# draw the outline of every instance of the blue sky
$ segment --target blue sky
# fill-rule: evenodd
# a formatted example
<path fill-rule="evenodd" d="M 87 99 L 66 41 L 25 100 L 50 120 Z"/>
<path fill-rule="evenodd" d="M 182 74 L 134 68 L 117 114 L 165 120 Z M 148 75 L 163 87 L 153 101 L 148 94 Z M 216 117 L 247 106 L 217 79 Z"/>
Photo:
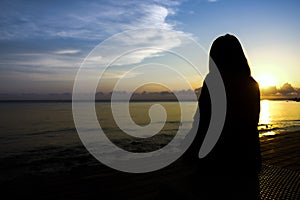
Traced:
<path fill-rule="evenodd" d="M 212 42 L 217 36 L 227 33 L 236 34 L 242 43 L 250 63 L 254 77 L 258 77 L 268 73 L 276 78 L 276 83 L 278 87 L 287 81 L 298 88 L 300 84 L 298 79 L 299 69 L 300 24 L 299 1 L 285 1 L 257 0 L 249 1 L 227 0 L 218 0 L 214 1 L 204 0 L 195 1 L 189 0 L 180 1 L 162 0 L 154 0 L 140 1 L 136 0 L 98 1 L 25 1 L 9 0 L 0 2 L 1 9 L 0 18 L 0 93 L 50 93 L 71 92 L 75 75 L 82 61 L 95 46 L 112 35 L 122 31 L 140 28 L 160 28 L 177 31 L 184 35 L 190 36 L 197 40 L 204 48 L 208 50 Z M 166 47 L 170 49 L 178 47 L 166 43 Z M 153 36 L 155 40 L 159 43 L 159 36 Z M 164 38 L 161 43 L 167 42 Z"/>

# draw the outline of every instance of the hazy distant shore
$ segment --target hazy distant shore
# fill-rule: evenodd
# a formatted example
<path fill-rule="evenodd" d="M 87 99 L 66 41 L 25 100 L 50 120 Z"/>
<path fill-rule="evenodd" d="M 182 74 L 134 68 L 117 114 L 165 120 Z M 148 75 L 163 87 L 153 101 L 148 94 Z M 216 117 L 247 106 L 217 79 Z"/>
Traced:
<path fill-rule="evenodd" d="M 32 103 L 58 103 L 63 102 L 61 103 L 67 102 L 65 103 L 72 102 L 72 99 L 7 99 L 9 100 L 3 99 L 5 100 L 0 100 L 0 103 L 27 103 L 25 102 Z M 179 100 L 175 99 L 132 99 L 129 101 L 134 102 L 176 102 Z M 300 99 L 300 98 L 261 98 L 261 100 L 280 101 L 299 101 Z M 96 99 L 95 102 L 111 102 L 111 100 L 109 99 Z M 188 99 L 187 100 L 183 100 L 183 102 L 194 102 L 194 100 Z M 124 100 L 115 100 L 115 102 L 127 102 Z M 84 101 L 85 100 L 81 101 L 84 102 Z"/>

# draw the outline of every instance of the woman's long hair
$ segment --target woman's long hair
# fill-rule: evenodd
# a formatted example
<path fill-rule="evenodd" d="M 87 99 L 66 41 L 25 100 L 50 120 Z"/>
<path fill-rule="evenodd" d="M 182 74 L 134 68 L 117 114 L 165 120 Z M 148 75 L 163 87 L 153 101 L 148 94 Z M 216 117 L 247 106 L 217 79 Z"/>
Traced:
<path fill-rule="evenodd" d="M 210 50 L 210 54 L 209 67 L 210 73 L 213 73 L 215 68 L 213 65 L 215 65 L 223 78 L 229 76 L 250 76 L 251 74 L 249 66 L 241 45 L 239 41 L 236 37 L 232 35 L 227 34 L 223 36 L 221 36 L 214 41 L 212 45 Z"/>

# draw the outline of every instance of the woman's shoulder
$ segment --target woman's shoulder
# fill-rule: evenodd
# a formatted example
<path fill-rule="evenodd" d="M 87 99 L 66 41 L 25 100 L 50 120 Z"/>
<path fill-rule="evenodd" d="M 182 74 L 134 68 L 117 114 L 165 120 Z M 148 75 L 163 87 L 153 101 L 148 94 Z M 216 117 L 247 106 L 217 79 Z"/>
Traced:
<path fill-rule="evenodd" d="M 247 77 L 245 79 L 245 77 L 240 79 L 241 82 L 243 82 L 243 84 L 247 85 L 253 88 L 259 88 L 259 85 L 257 81 L 251 76 Z"/>
<path fill-rule="evenodd" d="M 259 85 L 257 81 L 251 76 L 243 76 L 239 77 L 235 76 L 230 76 L 226 77 L 222 77 L 223 81 L 226 87 L 227 86 L 235 88 L 234 84 L 235 85 L 239 87 L 241 87 L 250 86 L 248 87 L 259 89 Z M 206 77 L 204 81 L 204 85 L 202 86 L 206 87 L 207 82 L 210 82 L 207 80 L 214 80 L 215 77 L 214 77 L 209 73 Z"/>
<path fill-rule="evenodd" d="M 258 82 L 251 76 L 250 75 L 249 79 L 252 83 L 258 85 Z"/>
<path fill-rule="evenodd" d="M 260 89 L 259 90 L 259 85 L 257 81 L 251 76 L 250 78 L 251 84 L 255 89 L 255 90 L 259 91 Z"/>

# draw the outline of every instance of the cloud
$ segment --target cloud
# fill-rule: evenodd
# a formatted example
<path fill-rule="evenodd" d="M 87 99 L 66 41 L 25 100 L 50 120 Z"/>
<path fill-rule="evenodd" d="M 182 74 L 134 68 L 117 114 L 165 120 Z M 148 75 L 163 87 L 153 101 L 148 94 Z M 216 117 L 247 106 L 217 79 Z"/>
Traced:
<path fill-rule="evenodd" d="M 61 3 L 49 2 L 43 4 L 35 2 L 27 2 L 26 6 L 13 0 L 9 2 L 1 2 L 0 4 L 3 12 L 0 13 L 0 39 L 4 40 L 8 39 L 46 37 L 73 38 L 89 40 L 100 40 L 105 38 L 109 35 L 114 34 L 127 29 L 146 28 L 159 28 L 172 29 L 174 25 L 167 21 L 167 17 L 176 14 L 176 8 L 180 3 L 176 1 L 168 1 L 170 0 L 160 1 L 155 0 L 149 1 L 140 1 L 136 0 L 124 1 L 103 1 L 99 2 L 95 1 L 84 2 L 80 1 L 72 1 L 72 5 L 65 2 Z M 46 7 L 49 12 L 43 12 Z"/>
<path fill-rule="evenodd" d="M 67 49 L 63 50 L 59 50 L 54 52 L 56 54 L 62 55 L 67 54 L 76 54 L 80 52 L 80 50 L 76 49 Z"/>
<path fill-rule="evenodd" d="M 123 78 L 121 79 L 133 78 L 139 75 L 140 73 L 135 72 L 131 72 L 125 75 L 126 71 L 122 71 L 118 70 L 119 71 L 113 70 L 109 70 L 111 71 L 106 71 L 101 78 L 104 79 L 119 79 Z"/>
<path fill-rule="evenodd" d="M 147 58 L 152 58 L 162 56 L 166 52 L 178 47 L 182 47 L 190 42 L 187 38 L 191 36 L 186 33 L 179 31 L 160 29 L 139 29 L 126 32 L 122 34 L 116 35 L 111 40 L 107 40 L 100 44 L 99 48 L 95 49 L 90 57 L 85 60 L 88 67 L 92 68 L 96 68 L 103 67 L 108 65 L 113 66 L 123 66 L 141 63 Z"/>
<path fill-rule="evenodd" d="M 28 39 L 33 44 L 37 43 L 37 38 L 62 38 L 75 39 L 77 44 L 81 40 L 95 40 L 100 41 L 107 38 L 113 34 L 121 31 L 134 29 L 149 28 L 173 30 L 175 25 L 166 19 L 170 16 L 176 14 L 176 9 L 181 2 L 168 0 L 159 1 L 155 0 L 143 1 L 134 0 L 126 1 L 101 1 L 103 2 L 91 1 L 87 2 L 75 1 L 71 5 L 67 3 L 60 3 L 60 4 L 48 2 L 44 4 L 28 2 L 28 6 L 13 1 L 7 2 L 1 2 L 3 10 L 0 14 L 0 40 L 11 40 Z M 88 54 L 83 47 L 79 48 L 69 48 L 75 44 L 70 43 L 64 45 L 65 40 L 62 40 L 60 45 L 58 40 L 55 44 L 59 46 L 59 50 L 55 48 L 47 52 L 42 52 L 38 49 L 29 54 L 25 48 L 25 54 L 14 53 L 6 55 L 2 54 L 1 57 L 2 70 L 10 68 L 8 65 L 15 65 L 11 68 L 26 68 L 42 67 L 48 67 L 52 66 L 55 71 L 57 67 L 64 67 L 78 65 L 79 59 L 85 58 L 77 56 Z M 130 35 L 125 34 L 118 38 L 118 44 L 112 44 L 104 45 L 105 55 L 88 60 L 89 64 L 99 67 L 102 64 L 106 64 L 114 58 L 119 55 L 118 53 L 129 47 L 132 49 L 138 49 L 142 44 L 168 50 L 180 46 L 183 42 L 182 38 L 189 34 L 179 31 L 172 34 L 163 34 L 159 31 L 145 30 L 147 31 L 138 31 L 134 34 Z M 113 65 L 124 65 L 138 63 L 142 61 L 146 58 L 159 56 L 162 50 L 148 49 L 134 52 L 127 56 L 118 60 Z M 51 11 L 51 14 L 46 12 L 41 11 L 46 8 Z M 49 41 L 49 46 L 54 45 Z M 78 57 L 69 57 L 73 55 Z"/>
<path fill-rule="evenodd" d="M 296 89 L 290 84 L 289 83 L 285 83 L 281 88 L 279 88 L 278 92 L 283 95 L 285 96 L 296 95 L 297 95 Z"/>
<path fill-rule="evenodd" d="M 18 82 L 21 77 L 26 77 L 24 83 L 38 89 L 38 84 L 33 83 L 35 79 L 59 81 L 74 80 L 77 69 L 88 53 L 100 42 L 105 42 L 107 38 L 117 33 L 128 30 L 137 30 L 133 33 L 117 37 L 116 44 L 106 43 L 102 47 L 104 53 L 87 59 L 87 67 L 91 68 L 91 76 L 95 75 L 92 70 L 105 66 L 117 57 L 128 48 L 137 50 L 116 60 L 112 65 L 125 67 L 134 64 L 140 63 L 149 58 L 157 57 L 163 54 L 164 50 L 171 50 L 185 44 L 185 37 L 191 35 L 182 31 L 175 30 L 177 22 L 171 17 L 177 14 L 180 2 L 169 0 L 152 0 L 142 1 L 136 0 L 120 1 L 85 1 L 59 2 L 49 1 L 41 3 L 40 1 L 21 3 L 16 0 L 0 2 L 2 10 L 0 14 L 0 69 L 2 76 L 12 77 L 1 82 L 5 85 L 12 85 Z M 158 30 L 151 30 L 151 28 L 169 30 L 168 34 Z M 121 74 L 115 73 L 108 76 L 118 78 Z M 146 49 L 138 49 L 142 46 L 155 47 Z"/>
<path fill-rule="evenodd" d="M 293 87 L 290 83 L 286 83 L 281 86 L 282 87 L 277 88 L 276 86 L 266 87 L 268 88 L 262 88 L 261 91 L 261 95 L 264 97 L 270 97 L 287 98 L 296 97 L 300 96 L 300 88 L 297 88 Z"/>
<path fill-rule="evenodd" d="M 4 76 L 9 76 L 9 74 L 15 74 L 15 77 L 12 77 L 7 81 L 15 83 L 19 81 L 19 76 L 27 77 L 27 75 L 30 75 L 30 81 L 36 79 L 40 79 L 43 77 L 44 80 L 57 80 L 58 78 L 69 79 L 74 79 L 74 77 L 69 77 L 75 74 L 82 61 L 83 57 L 79 56 L 74 56 L 75 54 L 66 54 L 66 52 L 60 52 L 60 55 L 56 52 L 50 52 L 48 53 L 44 52 L 39 53 L 21 53 L 1 55 L 0 58 L 0 73 Z"/>
<path fill-rule="evenodd" d="M 174 32 L 170 32 L 162 30 L 149 29 L 147 30 L 138 30 L 133 33 L 135 34 L 128 35 L 124 37 L 121 37 L 118 44 L 115 48 L 118 48 L 119 50 L 128 49 L 129 46 L 134 51 L 127 55 L 122 57 L 113 64 L 116 65 L 122 65 L 138 63 L 142 62 L 146 58 L 154 57 L 158 56 L 165 51 L 170 50 L 184 44 L 185 40 L 185 34 L 178 31 Z M 109 57 L 117 55 L 114 54 L 110 54 Z M 139 49 L 142 47 L 147 47 L 145 48 Z M 117 50 L 113 52 L 118 52 Z"/>
<path fill-rule="evenodd" d="M 30 66 L 38 68 L 42 67 L 43 68 L 51 67 L 52 68 L 59 67 L 63 68 L 64 67 L 74 67 L 75 64 L 80 64 L 81 60 L 81 58 L 71 57 L 73 56 L 67 56 L 66 54 L 42 53 L 27 53 L 29 54 L 23 53 L 25 54 L 17 54 L 7 55 L 7 59 L 2 59 L 0 63 L 0 69 L 6 69 L 10 66 L 26 66 L 30 67 Z"/>

